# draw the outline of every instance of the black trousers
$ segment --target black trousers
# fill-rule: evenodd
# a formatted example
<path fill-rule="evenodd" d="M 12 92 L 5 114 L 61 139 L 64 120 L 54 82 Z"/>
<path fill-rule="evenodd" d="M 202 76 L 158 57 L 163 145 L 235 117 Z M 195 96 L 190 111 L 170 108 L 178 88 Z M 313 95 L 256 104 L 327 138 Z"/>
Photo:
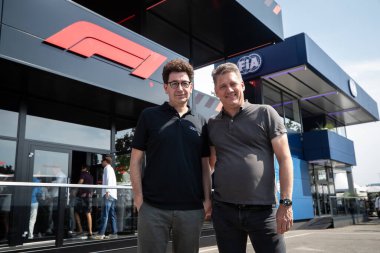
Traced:
<path fill-rule="evenodd" d="M 277 234 L 276 219 L 276 209 L 269 206 L 239 206 L 216 201 L 213 201 L 213 211 L 212 216 L 218 247 L 220 253 L 246 253 L 247 240 L 248 236 L 256 253 L 285 253 L 286 249 L 283 235 Z"/>

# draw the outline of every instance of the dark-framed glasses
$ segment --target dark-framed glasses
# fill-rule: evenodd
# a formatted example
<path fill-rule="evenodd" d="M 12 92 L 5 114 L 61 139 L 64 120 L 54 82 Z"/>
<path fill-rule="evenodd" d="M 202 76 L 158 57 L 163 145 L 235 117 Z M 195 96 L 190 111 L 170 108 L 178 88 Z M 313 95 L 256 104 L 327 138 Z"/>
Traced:
<path fill-rule="evenodd" d="M 182 82 L 176 81 L 171 81 L 173 82 L 168 82 L 169 86 L 174 89 L 177 89 L 181 84 L 182 88 L 187 88 L 191 85 L 191 81 L 180 81 Z"/>

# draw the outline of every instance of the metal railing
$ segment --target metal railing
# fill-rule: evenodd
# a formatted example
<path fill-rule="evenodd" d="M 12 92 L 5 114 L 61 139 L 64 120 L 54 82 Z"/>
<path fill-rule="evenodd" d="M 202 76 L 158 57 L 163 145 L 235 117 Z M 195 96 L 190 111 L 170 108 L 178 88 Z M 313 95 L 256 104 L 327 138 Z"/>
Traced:
<path fill-rule="evenodd" d="M 87 239 L 86 235 L 88 226 L 85 212 L 80 212 L 80 208 L 81 200 L 77 193 L 81 189 L 86 192 L 90 192 L 91 197 L 92 211 L 91 210 L 93 232 L 98 231 L 101 221 L 103 200 L 102 189 L 117 189 L 116 213 L 117 219 L 117 229 L 120 235 L 126 235 L 130 234 L 134 235 L 137 230 L 137 213 L 134 207 L 132 188 L 130 184 L 126 184 L 113 186 L 102 185 L 56 183 L 24 182 L 18 182 L 0 181 L 0 244 L 7 244 L 10 231 L 15 231 L 14 225 L 12 221 L 12 216 L 18 215 L 20 220 L 22 220 L 23 228 L 17 229 L 17 233 L 23 242 L 31 242 L 37 240 L 55 240 L 55 245 L 60 246 L 66 243 L 78 242 L 78 240 Z M 79 213 L 83 234 L 78 233 L 78 222 L 76 217 Z M 39 189 L 40 195 L 36 202 L 36 196 L 32 196 L 35 189 Z M 32 215 L 33 204 L 37 205 L 37 211 Z M 33 216 L 35 225 L 29 226 Z"/>
<path fill-rule="evenodd" d="M 75 188 L 86 188 L 101 189 L 105 188 L 110 189 L 127 189 L 132 190 L 132 186 L 128 184 L 126 185 L 109 186 L 99 185 L 80 184 L 76 184 L 56 183 L 46 183 L 26 182 L 16 182 L 4 181 L 0 181 L 0 186 L 13 186 L 34 187 L 54 187 Z"/>
<path fill-rule="evenodd" d="M 359 197 L 343 197 L 331 196 L 329 197 L 330 203 L 330 212 L 332 216 L 345 216 L 360 215 L 364 215 L 364 217 L 367 213 L 366 207 L 366 203 L 364 199 Z"/>

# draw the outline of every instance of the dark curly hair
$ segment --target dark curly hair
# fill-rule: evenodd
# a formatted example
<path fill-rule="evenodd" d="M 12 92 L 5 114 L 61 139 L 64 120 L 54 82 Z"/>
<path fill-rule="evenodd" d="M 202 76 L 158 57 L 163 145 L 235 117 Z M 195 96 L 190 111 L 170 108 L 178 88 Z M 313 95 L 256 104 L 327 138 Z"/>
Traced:
<path fill-rule="evenodd" d="M 186 72 L 191 82 L 192 80 L 193 82 L 194 72 L 193 67 L 186 61 L 185 61 L 181 59 L 175 59 L 170 61 L 164 66 L 162 74 L 163 80 L 163 81 L 166 85 L 168 82 L 170 73 L 175 72 Z"/>

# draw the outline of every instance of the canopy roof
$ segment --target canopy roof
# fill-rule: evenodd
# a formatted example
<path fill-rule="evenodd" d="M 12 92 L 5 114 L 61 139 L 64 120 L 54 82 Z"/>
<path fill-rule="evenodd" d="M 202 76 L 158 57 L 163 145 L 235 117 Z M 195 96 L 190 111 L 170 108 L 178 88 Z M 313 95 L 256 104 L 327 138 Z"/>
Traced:
<path fill-rule="evenodd" d="M 227 58 L 240 53 L 282 41 L 283 35 L 281 9 L 275 1 L 217 0 L 131 0 L 127 1 L 81 0 L 74 0 L 79 4 L 123 26 L 136 32 L 189 59 L 196 69 L 197 68 L 208 65 L 218 60 Z"/>
<path fill-rule="evenodd" d="M 245 57 L 249 57 L 253 54 L 258 54 L 262 60 L 260 68 L 254 72 L 242 73 L 245 80 L 260 78 L 265 82 L 277 87 L 301 101 L 302 118 L 314 117 L 322 115 L 327 116 L 338 122 L 337 126 L 345 126 L 369 122 L 378 121 L 379 119 L 378 107 L 376 101 L 365 91 L 311 39 L 306 34 L 302 33 L 286 39 L 281 43 L 256 50 L 247 53 L 227 60 L 239 64 L 239 60 Z M 291 102 L 284 100 L 285 106 Z"/>

